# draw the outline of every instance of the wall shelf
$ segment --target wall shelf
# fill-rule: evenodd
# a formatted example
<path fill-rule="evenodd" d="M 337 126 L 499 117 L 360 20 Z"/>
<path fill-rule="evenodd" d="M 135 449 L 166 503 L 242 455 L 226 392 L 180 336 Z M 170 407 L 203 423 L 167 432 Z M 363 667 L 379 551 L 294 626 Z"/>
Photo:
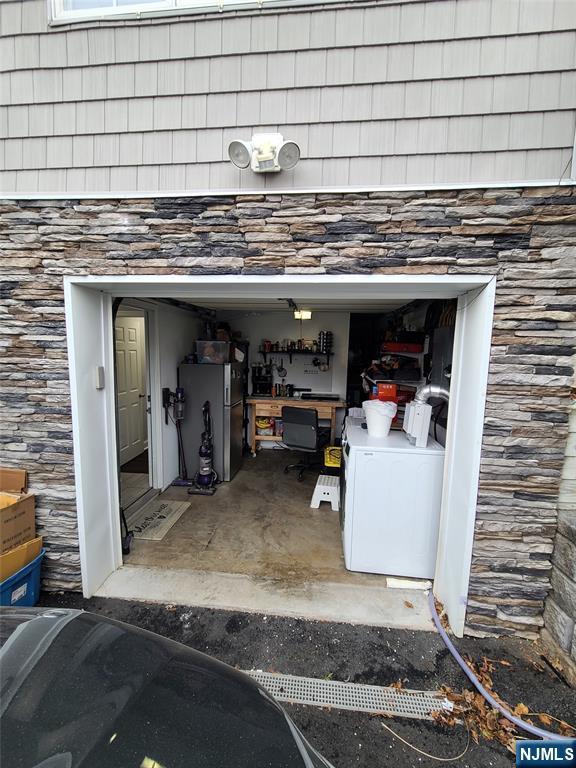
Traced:
<path fill-rule="evenodd" d="M 329 365 L 331 355 L 332 357 L 333 351 L 325 352 L 306 350 L 300 350 L 296 349 L 290 350 L 280 350 L 276 351 L 272 350 L 268 352 L 261 349 L 258 349 L 259 353 L 263 356 L 264 363 L 267 363 L 268 356 L 279 355 L 283 355 L 288 356 L 290 364 L 292 364 L 294 355 L 306 355 L 314 357 L 326 357 L 326 364 Z"/>

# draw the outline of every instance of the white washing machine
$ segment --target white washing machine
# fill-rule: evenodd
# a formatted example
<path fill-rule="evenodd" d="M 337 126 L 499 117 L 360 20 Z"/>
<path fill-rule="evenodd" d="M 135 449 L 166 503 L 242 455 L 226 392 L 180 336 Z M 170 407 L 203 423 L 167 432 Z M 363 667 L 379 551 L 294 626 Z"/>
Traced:
<path fill-rule="evenodd" d="M 355 571 L 429 579 L 434 577 L 437 549 L 444 463 L 444 448 L 430 437 L 426 448 L 418 448 L 411 444 L 403 431 L 391 431 L 386 438 L 371 437 L 361 426 L 361 420 L 347 418 L 343 435 L 343 456 L 340 488 L 341 492 L 340 515 L 346 568 Z"/>

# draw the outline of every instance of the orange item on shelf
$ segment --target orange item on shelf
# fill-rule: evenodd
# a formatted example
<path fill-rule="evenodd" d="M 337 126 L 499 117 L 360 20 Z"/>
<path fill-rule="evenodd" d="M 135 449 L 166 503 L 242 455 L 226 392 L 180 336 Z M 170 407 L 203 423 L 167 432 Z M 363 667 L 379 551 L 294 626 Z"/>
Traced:
<path fill-rule="evenodd" d="M 377 384 L 378 389 L 377 396 L 379 400 L 384 401 L 391 401 L 396 402 L 397 392 L 397 385 L 392 383 L 381 383 L 381 382 Z"/>
<path fill-rule="evenodd" d="M 422 343 L 404 342 L 385 342 L 382 346 L 382 351 L 388 353 L 422 353 L 424 349 L 424 345 Z"/>

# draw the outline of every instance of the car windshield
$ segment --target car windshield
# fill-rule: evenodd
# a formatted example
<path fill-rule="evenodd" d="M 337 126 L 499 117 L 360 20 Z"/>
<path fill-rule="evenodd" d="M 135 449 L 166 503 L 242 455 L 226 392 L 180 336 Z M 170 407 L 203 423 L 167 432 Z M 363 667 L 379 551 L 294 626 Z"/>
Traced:
<path fill-rule="evenodd" d="M 282 710 L 258 687 L 221 663 L 170 641 L 88 614 L 79 614 L 61 623 L 56 632 L 39 630 L 40 617 L 20 627 L 2 649 L 2 726 L 0 732 L 0 752 L 3 764 L 15 768 L 202 768 L 284 768 L 305 765 Z"/>

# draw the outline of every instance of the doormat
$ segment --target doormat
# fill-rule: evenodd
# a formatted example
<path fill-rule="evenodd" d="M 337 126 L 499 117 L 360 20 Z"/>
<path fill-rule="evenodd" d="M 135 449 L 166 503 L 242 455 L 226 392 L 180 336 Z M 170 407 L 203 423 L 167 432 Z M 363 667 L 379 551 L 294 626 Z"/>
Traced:
<path fill-rule="evenodd" d="M 179 519 L 186 509 L 190 506 L 189 502 L 165 501 L 154 499 L 135 512 L 127 521 L 128 528 L 132 530 L 135 538 L 139 539 L 159 541 L 163 539 L 167 533 Z"/>

